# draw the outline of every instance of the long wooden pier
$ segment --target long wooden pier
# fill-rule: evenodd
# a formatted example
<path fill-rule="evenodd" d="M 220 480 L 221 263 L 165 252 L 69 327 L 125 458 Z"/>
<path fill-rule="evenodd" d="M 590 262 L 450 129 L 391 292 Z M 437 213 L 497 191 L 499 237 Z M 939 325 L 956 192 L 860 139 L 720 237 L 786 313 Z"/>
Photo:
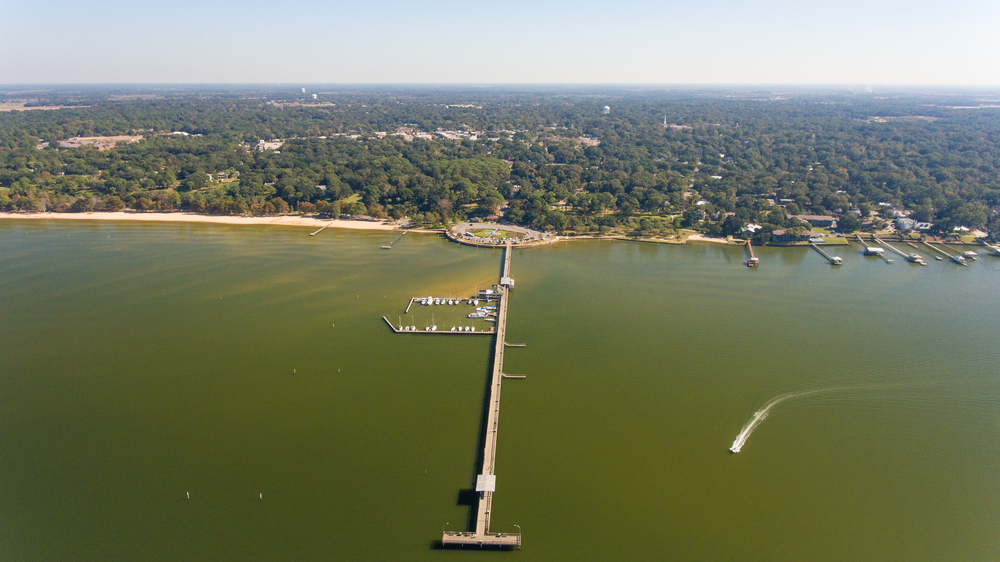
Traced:
<path fill-rule="evenodd" d="M 443 532 L 442 545 L 470 545 L 508 547 L 514 546 L 521 548 L 521 533 L 491 533 L 489 529 L 492 497 L 496 487 L 496 477 L 495 470 L 501 388 L 501 382 L 505 378 L 502 371 L 505 345 L 505 334 L 509 292 L 514 280 L 509 277 L 512 248 L 512 244 L 508 243 L 505 250 L 504 263 L 501 278 L 493 362 L 488 406 L 485 441 L 481 472 L 477 478 L 476 490 L 480 495 L 476 519 L 476 528 L 474 532 Z"/>

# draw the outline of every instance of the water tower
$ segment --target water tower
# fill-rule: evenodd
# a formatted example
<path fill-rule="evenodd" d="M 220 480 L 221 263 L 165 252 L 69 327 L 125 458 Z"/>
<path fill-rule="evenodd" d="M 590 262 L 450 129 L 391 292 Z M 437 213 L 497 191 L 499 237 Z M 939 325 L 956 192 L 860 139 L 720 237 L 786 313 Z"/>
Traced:
<path fill-rule="evenodd" d="M 610 113 L 611 108 L 607 105 L 603 107 L 602 112 L 605 115 L 611 114 Z"/>

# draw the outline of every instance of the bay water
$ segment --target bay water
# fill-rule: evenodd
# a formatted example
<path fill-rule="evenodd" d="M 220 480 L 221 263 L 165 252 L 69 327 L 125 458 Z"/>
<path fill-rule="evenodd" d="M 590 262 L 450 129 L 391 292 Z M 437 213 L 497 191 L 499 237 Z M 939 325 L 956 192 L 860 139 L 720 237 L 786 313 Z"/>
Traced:
<path fill-rule="evenodd" d="M 994 560 L 1000 553 L 1000 348 L 1000 258 L 984 256 L 967 268 L 931 260 L 927 267 L 863 257 L 856 246 L 837 248 L 845 265 L 832 267 L 810 248 L 760 248 L 761 267 L 749 270 L 742 247 L 578 241 L 513 252 L 508 342 L 505 371 L 528 376 L 504 381 L 491 531 L 523 533 L 523 549 L 502 553 L 437 549 L 442 531 L 468 528 L 492 342 L 487 336 L 452 337 L 394 334 L 384 322 L 444 328 L 468 322 L 468 306 L 405 307 L 412 296 L 464 297 L 497 281 L 503 252 L 455 245 L 431 235 L 409 234 L 384 251 L 394 233 L 327 230 L 311 238 L 305 228 L 142 223 L 3 221 L 0 228 L 0 556 L 6 560 L 426 560 L 497 556 L 528 560 Z M 768 400 L 786 392 L 825 390 L 778 404 L 737 455 L 727 451 L 740 429 Z"/>

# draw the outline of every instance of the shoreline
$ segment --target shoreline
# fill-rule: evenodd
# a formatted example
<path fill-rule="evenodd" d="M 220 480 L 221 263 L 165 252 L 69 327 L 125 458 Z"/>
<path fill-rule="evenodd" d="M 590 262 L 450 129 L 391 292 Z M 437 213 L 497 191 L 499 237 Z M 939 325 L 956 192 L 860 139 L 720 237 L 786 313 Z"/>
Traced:
<path fill-rule="evenodd" d="M 51 213 L 0 213 L 0 219 L 57 220 L 135 221 L 142 222 L 173 222 L 206 223 L 237 225 L 266 225 L 340 228 L 359 230 L 397 230 L 400 226 L 396 223 L 334 219 L 324 219 L 296 216 L 256 217 L 205 215 L 189 213 L 119 212 Z"/>
<path fill-rule="evenodd" d="M 473 246 L 494 247 L 486 244 L 475 244 L 453 238 L 446 232 L 438 229 L 416 228 L 403 229 L 397 222 L 390 222 L 316 218 L 292 215 L 261 217 L 210 215 L 178 212 L 174 213 L 130 211 L 107 212 L 103 211 L 74 213 L 42 213 L 0 212 L 0 219 L 122 221 L 174 223 L 178 222 L 212 224 L 243 225 L 288 226 L 346 229 L 350 230 L 407 231 L 414 233 L 438 234 L 455 242 Z M 594 240 L 610 240 L 640 242 L 674 245 L 682 245 L 692 242 L 701 242 L 726 245 L 737 245 L 725 238 L 707 236 L 700 234 L 690 234 L 681 239 L 643 238 L 632 238 L 627 236 L 603 235 L 555 236 L 552 240 L 514 246 L 521 248 L 537 247 L 559 242 Z M 981 246 L 981 244 L 934 240 L 933 243 L 951 246 Z M 808 247 L 805 243 L 770 243 L 766 247 Z M 888 242 L 906 243 L 906 241 L 886 238 Z M 845 244 L 832 244 L 829 246 L 841 246 Z"/>

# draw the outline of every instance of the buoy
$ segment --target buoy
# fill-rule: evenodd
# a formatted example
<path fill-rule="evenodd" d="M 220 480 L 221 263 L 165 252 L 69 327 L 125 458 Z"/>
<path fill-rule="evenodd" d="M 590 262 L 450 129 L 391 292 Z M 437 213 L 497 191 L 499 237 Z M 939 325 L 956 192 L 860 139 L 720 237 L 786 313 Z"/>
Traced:
<path fill-rule="evenodd" d="M 186 492 L 186 499 L 190 500 L 190 493 L 188 492 Z"/>
<path fill-rule="evenodd" d="M 262 499 L 262 493 L 260 493 L 259 498 L 261 501 Z"/>
<path fill-rule="evenodd" d="M 293 369 L 293 374 L 297 373 L 296 372 L 296 369 Z"/>

